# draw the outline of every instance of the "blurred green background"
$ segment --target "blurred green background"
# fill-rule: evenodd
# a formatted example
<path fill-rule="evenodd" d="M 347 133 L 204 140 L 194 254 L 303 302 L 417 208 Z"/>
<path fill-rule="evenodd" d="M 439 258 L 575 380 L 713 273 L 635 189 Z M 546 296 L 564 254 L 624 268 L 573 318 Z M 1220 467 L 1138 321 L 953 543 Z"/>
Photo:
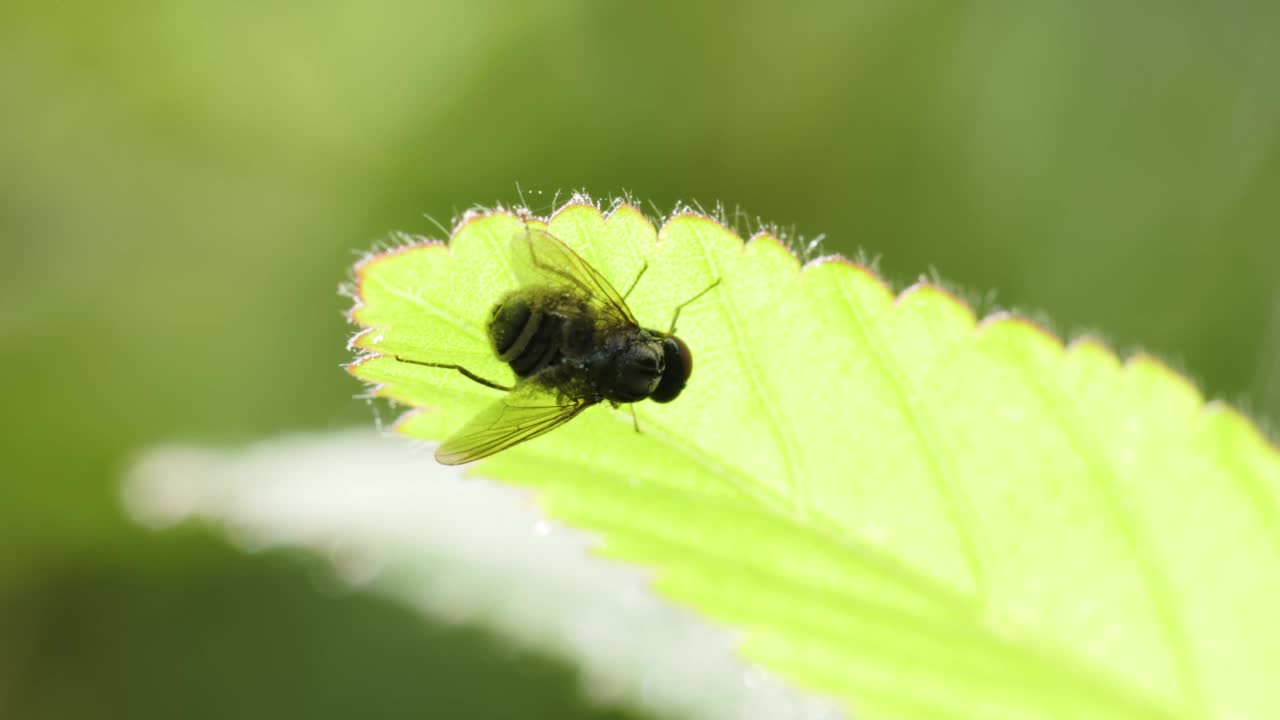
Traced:
<path fill-rule="evenodd" d="M 679 199 L 737 207 L 811 237 L 825 232 L 827 251 L 866 252 L 900 285 L 932 270 L 994 306 L 1042 310 L 1064 335 L 1094 330 L 1123 352 L 1146 348 L 1259 418 L 1280 418 L 1280 5 L 1270 2 L 826 2 L 803 6 L 774 3 L 340 3 L 14 2 L 0 8 L 0 263 L 0 376 L 5 379 L 0 491 L 0 715 L 6 718 L 317 717 L 619 717 L 578 700 L 572 670 L 513 650 L 480 631 L 425 626 L 407 611 L 376 599 L 334 593 L 315 567 L 288 555 L 241 556 L 201 529 L 152 535 L 129 525 L 116 499 L 119 476 L 142 448 L 169 440 L 233 445 L 287 430 L 371 425 L 373 415 L 343 371 L 346 301 L 335 292 L 357 255 L 395 228 L 439 236 L 428 215 L 445 223 L 472 204 L 515 203 L 517 181 L 536 209 L 548 209 L 555 190 L 586 189 L 599 198 L 626 190 L 666 211 Z"/>

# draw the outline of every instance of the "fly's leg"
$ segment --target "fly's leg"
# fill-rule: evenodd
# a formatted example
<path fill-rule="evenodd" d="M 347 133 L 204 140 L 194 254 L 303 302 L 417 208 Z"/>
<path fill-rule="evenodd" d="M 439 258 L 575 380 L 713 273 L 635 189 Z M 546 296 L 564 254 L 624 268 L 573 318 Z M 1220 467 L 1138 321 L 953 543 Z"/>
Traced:
<path fill-rule="evenodd" d="M 721 283 L 721 278 L 717 277 L 713 282 L 701 291 L 692 297 L 676 306 L 670 326 L 667 335 L 674 335 L 678 318 L 682 310 L 689 305 L 701 298 Z"/>
<path fill-rule="evenodd" d="M 629 410 L 632 417 L 634 430 L 638 433 L 642 432 L 639 425 L 634 403 L 627 403 L 628 410 Z M 610 400 L 610 403 L 615 410 L 619 408 L 623 404 L 618 402 Z"/>
<path fill-rule="evenodd" d="M 648 263 L 644 262 L 637 274 L 623 295 L 623 300 L 625 301 L 632 291 L 633 291 L 648 268 Z"/>
<path fill-rule="evenodd" d="M 394 355 L 395 359 L 400 362 L 424 366 L 456 370 L 466 377 L 482 385 L 505 392 L 509 392 L 514 388 L 493 382 L 473 373 L 462 366 L 454 364 L 438 363 L 414 360 L 405 358 L 399 355 Z"/>

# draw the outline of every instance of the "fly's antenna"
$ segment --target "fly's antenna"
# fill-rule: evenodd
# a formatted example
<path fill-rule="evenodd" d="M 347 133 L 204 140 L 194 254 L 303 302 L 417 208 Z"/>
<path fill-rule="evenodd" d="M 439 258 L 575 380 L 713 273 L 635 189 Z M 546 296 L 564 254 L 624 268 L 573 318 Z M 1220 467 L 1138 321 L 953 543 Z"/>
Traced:
<path fill-rule="evenodd" d="M 468 370 L 460 365 L 422 361 L 405 358 L 397 354 L 394 357 L 396 361 L 408 364 L 456 370 L 466 377 L 482 385 L 498 390 L 506 392 L 510 392 L 513 388 L 486 379 Z"/>
<path fill-rule="evenodd" d="M 678 319 L 681 312 L 684 308 L 701 298 L 721 283 L 722 279 L 717 277 L 713 282 L 701 291 L 692 297 L 676 306 L 667 335 L 674 335 Z"/>

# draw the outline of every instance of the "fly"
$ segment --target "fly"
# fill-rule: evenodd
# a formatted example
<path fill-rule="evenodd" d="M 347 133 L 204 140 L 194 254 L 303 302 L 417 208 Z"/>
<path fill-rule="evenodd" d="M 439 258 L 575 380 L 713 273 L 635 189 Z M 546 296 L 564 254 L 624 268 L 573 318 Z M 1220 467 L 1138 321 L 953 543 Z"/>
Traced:
<path fill-rule="evenodd" d="M 692 371 L 692 355 L 687 345 L 674 334 L 680 311 L 718 285 L 719 279 L 676 307 L 667 332 L 643 328 L 624 301 L 648 268 L 644 264 L 625 294 L 621 294 L 585 260 L 548 231 L 529 229 L 514 237 L 511 254 L 522 286 L 506 294 L 492 309 L 486 330 L 492 350 L 517 376 L 510 386 L 488 380 L 459 365 L 412 360 L 396 355 L 397 361 L 454 370 L 484 386 L 505 392 L 505 396 L 476 415 L 436 450 L 435 457 L 441 464 L 454 465 L 475 461 L 553 430 L 591 406 L 608 400 L 614 407 L 647 399 L 666 404 L 680 395 Z"/>

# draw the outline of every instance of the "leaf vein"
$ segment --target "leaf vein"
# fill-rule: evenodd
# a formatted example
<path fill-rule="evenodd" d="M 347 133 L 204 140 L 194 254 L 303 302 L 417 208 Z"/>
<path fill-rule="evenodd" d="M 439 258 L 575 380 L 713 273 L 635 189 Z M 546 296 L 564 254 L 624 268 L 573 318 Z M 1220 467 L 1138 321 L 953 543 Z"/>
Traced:
<path fill-rule="evenodd" d="M 486 340 L 476 327 L 461 320 L 457 315 L 443 312 L 434 306 L 428 303 L 418 294 L 402 290 L 388 283 L 377 275 L 373 275 L 370 279 L 385 291 L 400 299 L 416 306 L 431 318 L 449 325 L 470 338 L 486 343 Z"/>
<path fill-rule="evenodd" d="M 798 482 L 796 470 L 794 438 L 785 429 L 779 418 L 779 412 L 746 347 L 746 336 L 742 329 L 743 324 L 732 303 L 728 301 L 730 292 L 716 293 L 717 306 L 722 308 L 739 362 L 747 377 L 750 388 L 750 394 L 758 400 L 768 421 L 769 430 L 777 442 L 783 461 L 786 484 L 791 494 L 791 499 L 802 518 L 810 517 L 807 495 L 802 484 Z M 709 270 L 719 278 L 718 267 L 712 257 L 701 232 L 696 232 L 697 243 Z"/>
<path fill-rule="evenodd" d="M 1024 357 L 1019 366 L 1023 376 L 1049 412 L 1076 453 L 1087 467 L 1087 476 L 1098 492 L 1114 524 L 1128 545 L 1140 572 L 1160 630 L 1168 649 L 1172 653 L 1180 686 L 1187 689 L 1188 700 L 1199 718 L 1209 716 L 1193 660 L 1188 639 L 1177 608 L 1171 581 L 1151 550 L 1142 530 L 1126 503 L 1115 470 L 1092 437 L 1090 426 L 1071 412 L 1068 401 L 1060 397 L 1038 379 L 1037 374 Z"/>
<path fill-rule="evenodd" d="M 869 355 L 897 399 L 928 468 L 932 484 L 941 497 L 955 533 L 960 539 L 963 553 L 973 584 L 975 597 L 979 608 L 987 607 L 988 587 L 979 547 L 983 543 L 977 532 L 979 524 L 958 489 L 954 467 L 944 459 L 937 436 L 937 432 L 925 409 L 919 403 L 919 394 L 907 392 L 908 380 L 897 371 L 881 339 L 871 326 L 860 303 L 850 294 L 847 282 L 838 282 L 840 296 L 869 351 Z"/>

